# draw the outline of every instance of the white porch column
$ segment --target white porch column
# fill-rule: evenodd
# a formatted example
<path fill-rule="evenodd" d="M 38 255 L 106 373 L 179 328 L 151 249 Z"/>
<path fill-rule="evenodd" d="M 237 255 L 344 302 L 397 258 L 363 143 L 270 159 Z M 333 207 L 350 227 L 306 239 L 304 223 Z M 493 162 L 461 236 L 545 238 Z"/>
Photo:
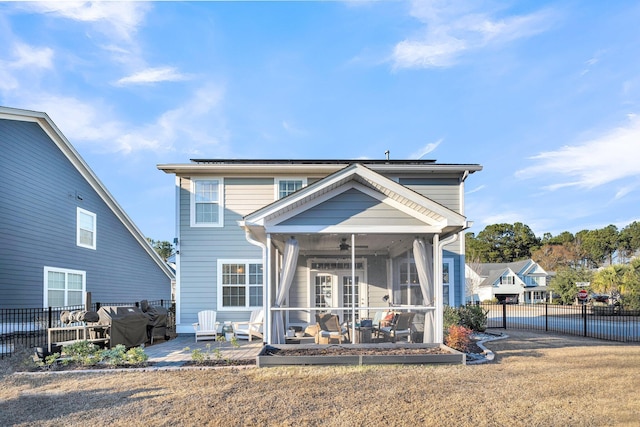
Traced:
<path fill-rule="evenodd" d="M 434 343 L 443 343 L 443 313 L 444 315 L 443 304 L 442 277 L 442 249 L 439 238 L 440 238 L 439 234 L 434 234 L 432 245 L 433 245 L 433 272 L 434 276 L 433 280 L 434 286 L 434 303 L 435 307 L 434 334 Z"/>
<path fill-rule="evenodd" d="M 272 253 L 271 236 L 269 232 L 267 235 L 265 257 L 263 268 L 264 301 L 263 302 L 265 312 L 263 324 L 264 340 L 267 343 L 271 343 L 271 271 Z"/>

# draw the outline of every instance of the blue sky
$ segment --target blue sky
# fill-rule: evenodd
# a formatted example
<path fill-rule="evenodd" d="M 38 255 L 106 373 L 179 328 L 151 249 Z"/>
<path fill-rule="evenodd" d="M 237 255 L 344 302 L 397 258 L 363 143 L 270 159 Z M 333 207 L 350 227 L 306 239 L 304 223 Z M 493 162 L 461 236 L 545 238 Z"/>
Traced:
<path fill-rule="evenodd" d="M 183 163 L 192 158 L 383 158 L 387 149 L 392 159 L 435 159 L 441 163 L 480 163 L 485 170 L 470 176 L 466 185 L 466 214 L 477 233 L 489 224 L 524 222 L 538 235 L 600 228 L 612 223 L 621 228 L 640 217 L 640 4 L 636 1 L 476 1 L 176 2 L 43 2 L 0 2 L 0 105 L 47 112 L 146 236 L 159 240 L 174 239 L 174 178 L 155 169 L 158 163 Z"/>

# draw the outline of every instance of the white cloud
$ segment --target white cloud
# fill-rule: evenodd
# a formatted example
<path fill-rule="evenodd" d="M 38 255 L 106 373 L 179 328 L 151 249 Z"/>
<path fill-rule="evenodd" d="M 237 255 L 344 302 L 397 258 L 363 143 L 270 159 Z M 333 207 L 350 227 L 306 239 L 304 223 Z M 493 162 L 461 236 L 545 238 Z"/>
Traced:
<path fill-rule="evenodd" d="M 410 155 L 409 158 L 414 159 L 420 159 L 427 154 L 435 150 L 443 141 L 443 139 L 439 139 L 438 141 L 426 144 L 424 147 Z"/>
<path fill-rule="evenodd" d="M 471 190 L 467 191 L 466 190 L 466 195 L 469 195 L 480 191 L 486 188 L 486 185 L 483 184 Z"/>
<path fill-rule="evenodd" d="M 181 105 L 164 113 L 154 122 L 141 127 L 131 129 L 119 135 L 116 140 L 119 151 L 127 153 L 140 150 L 165 151 L 177 151 L 197 155 L 201 153 L 203 149 L 209 149 L 222 146 L 228 139 L 228 132 L 220 111 L 220 107 L 225 94 L 222 88 L 210 84 L 202 87 L 195 92 L 191 98 Z"/>
<path fill-rule="evenodd" d="M 7 42 L 7 53 L 11 52 L 11 57 L 4 59 L 0 59 L 0 91 L 5 92 L 14 91 L 19 89 L 23 80 L 28 76 L 35 74 L 42 70 L 48 70 L 53 68 L 53 63 L 54 51 L 46 47 L 36 47 L 20 42 L 16 42 L 11 47 L 11 43 Z"/>
<path fill-rule="evenodd" d="M 81 1 L 61 1 L 59 2 L 26 2 L 20 7 L 39 13 L 54 15 L 75 21 L 97 23 L 99 31 L 109 36 L 128 41 L 141 24 L 147 11 L 151 8 L 151 4 L 147 2 L 94 1 L 89 2 Z"/>
<path fill-rule="evenodd" d="M 634 115 L 629 115 L 629 121 L 626 125 L 609 131 L 597 138 L 578 145 L 566 146 L 555 151 L 543 152 L 531 158 L 539 164 L 515 172 L 517 177 L 525 179 L 533 178 L 544 180 L 551 178 L 557 181 L 544 187 L 549 190 L 555 190 L 568 187 L 576 187 L 590 189 L 620 180 L 640 177 L 640 162 L 636 159 L 640 158 L 640 118 Z M 618 190 L 618 198 L 630 192 L 629 182 L 625 182 L 625 186 Z"/>
<path fill-rule="evenodd" d="M 112 114 L 110 106 L 96 100 L 86 101 L 75 98 L 37 92 L 24 92 L 19 102 L 14 103 L 16 107 L 46 112 L 73 145 L 83 145 L 93 146 L 92 151 L 128 154 L 145 151 L 160 152 L 178 151 L 184 153 L 198 153 L 213 146 L 220 147 L 228 140 L 228 134 L 224 121 L 219 111 L 223 96 L 223 90 L 213 85 L 208 85 L 196 90 L 188 100 L 172 110 L 166 111 L 150 123 L 142 124 L 130 124 Z"/>
<path fill-rule="evenodd" d="M 179 81 L 188 80 L 190 77 L 177 71 L 174 67 L 160 67 L 156 68 L 149 68 L 138 72 L 126 77 L 119 79 L 116 84 L 118 85 L 145 84 L 169 81 Z"/>
<path fill-rule="evenodd" d="M 35 47 L 22 43 L 16 43 L 13 48 L 15 59 L 8 64 L 9 67 L 19 69 L 35 67 L 36 68 L 40 68 L 49 69 L 53 67 L 53 55 L 54 53 L 52 49 L 47 47 L 41 48 Z"/>
<path fill-rule="evenodd" d="M 500 44 L 537 34 L 546 30 L 549 24 L 550 15 L 546 10 L 526 15 L 499 18 L 492 16 L 490 12 L 475 12 L 478 3 L 475 1 L 466 3 L 457 1 L 429 1 L 413 0 L 411 14 L 425 24 L 423 31 L 412 38 L 403 40 L 395 46 L 392 56 L 393 68 L 419 68 L 448 67 L 454 65 L 462 54 L 466 52 Z"/>

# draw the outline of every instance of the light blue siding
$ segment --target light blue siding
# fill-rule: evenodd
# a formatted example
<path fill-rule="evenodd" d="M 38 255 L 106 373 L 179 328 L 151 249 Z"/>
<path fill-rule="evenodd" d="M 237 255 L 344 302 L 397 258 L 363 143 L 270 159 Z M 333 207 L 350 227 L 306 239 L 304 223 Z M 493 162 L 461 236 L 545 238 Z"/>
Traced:
<path fill-rule="evenodd" d="M 368 225 L 377 225 L 381 223 L 391 223 L 395 225 L 416 226 L 423 226 L 424 222 L 417 219 L 355 189 L 350 189 L 335 197 L 283 222 L 282 225 L 332 225 L 336 224 L 357 226 Z"/>

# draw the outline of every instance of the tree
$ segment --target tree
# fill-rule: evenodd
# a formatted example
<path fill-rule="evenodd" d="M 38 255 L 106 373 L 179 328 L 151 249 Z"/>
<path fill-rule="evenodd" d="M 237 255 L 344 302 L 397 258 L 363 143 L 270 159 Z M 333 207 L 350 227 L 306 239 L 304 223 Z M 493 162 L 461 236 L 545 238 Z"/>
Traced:
<path fill-rule="evenodd" d="M 627 269 L 623 275 L 621 284 L 622 302 L 624 308 L 627 309 L 640 310 L 640 258 L 635 258 L 627 267 Z"/>
<path fill-rule="evenodd" d="M 619 244 L 618 249 L 620 253 L 620 257 L 623 259 L 627 259 L 629 258 L 640 249 L 640 222 L 634 220 L 634 222 L 625 227 L 620 231 L 619 236 Z"/>
<path fill-rule="evenodd" d="M 590 282 L 592 274 L 588 270 L 582 269 L 576 269 L 568 267 L 565 267 L 558 270 L 555 277 L 551 281 L 550 286 L 554 293 L 559 294 L 563 304 L 572 304 L 575 299 L 577 291 L 576 283 L 581 282 Z"/>
<path fill-rule="evenodd" d="M 546 244 L 531 253 L 531 258 L 539 264 L 547 271 L 555 271 L 560 268 L 565 267 L 578 267 L 581 257 L 576 244 L 572 242 L 569 242 L 564 244 Z"/>
<path fill-rule="evenodd" d="M 174 249 L 172 243 L 165 241 L 157 241 L 147 237 L 147 240 L 149 243 L 163 260 L 166 262 L 170 256 L 174 254 Z"/>
<path fill-rule="evenodd" d="M 619 265 L 612 265 L 600 270 L 595 273 L 591 282 L 592 289 L 597 292 L 603 293 L 611 295 L 620 291 L 620 285 L 626 269 L 625 266 Z"/>
<path fill-rule="evenodd" d="M 482 262 L 510 262 L 531 257 L 531 251 L 538 248 L 540 241 L 528 226 L 517 221 L 514 225 L 504 223 L 500 224 L 489 225 L 475 237 L 476 242 L 471 242 L 472 250 L 469 255 L 478 259 Z"/>
<path fill-rule="evenodd" d="M 616 225 L 610 225 L 602 229 L 592 230 L 584 230 L 576 234 L 580 243 L 582 249 L 591 265 L 596 267 L 600 266 L 607 260 L 612 264 L 613 255 L 619 246 L 619 234 Z"/>
<path fill-rule="evenodd" d="M 466 259 L 476 261 L 481 263 L 486 262 L 486 254 L 488 253 L 489 247 L 487 243 L 476 238 L 474 233 L 469 232 L 465 234 L 465 255 Z"/>

